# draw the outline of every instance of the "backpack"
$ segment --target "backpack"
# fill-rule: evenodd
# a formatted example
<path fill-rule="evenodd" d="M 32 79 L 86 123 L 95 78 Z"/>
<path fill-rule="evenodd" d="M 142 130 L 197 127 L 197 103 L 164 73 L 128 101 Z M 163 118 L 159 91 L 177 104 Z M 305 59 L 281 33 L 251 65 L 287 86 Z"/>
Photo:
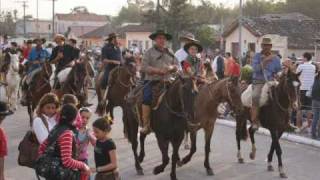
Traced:
<path fill-rule="evenodd" d="M 19 144 L 18 149 L 19 153 L 18 156 L 18 164 L 21 166 L 25 166 L 31 168 L 35 167 L 34 166 L 34 164 L 38 156 L 38 150 L 40 145 L 33 130 L 28 130 L 30 131 L 27 131 L 24 137 L 20 143 Z M 48 122 L 43 118 L 45 117 L 40 116 L 41 119 L 43 123 L 48 131 L 49 132 Z"/>
<path fill-rule="evenodd" d="M 56 128 L 52 131 L 48 138 L 48 143 L 47 147 L 45 151 L 42 155 L 40 155 L 35 164 L 34 168 L 36 172 L 37 176 L 39 176 L 43 177 L 47 179 L 64 180 L 79 180 L 80 178 L 80 171 L 64 167 L 62 163 L 61 157 L 59 154 L 59 149 L 58 145 L 57 140 L 62 133 L 69 129 L 68 127 L 64 126 Z M 75 147 L 75 138 L 73 138 L 73 150 Z"/>

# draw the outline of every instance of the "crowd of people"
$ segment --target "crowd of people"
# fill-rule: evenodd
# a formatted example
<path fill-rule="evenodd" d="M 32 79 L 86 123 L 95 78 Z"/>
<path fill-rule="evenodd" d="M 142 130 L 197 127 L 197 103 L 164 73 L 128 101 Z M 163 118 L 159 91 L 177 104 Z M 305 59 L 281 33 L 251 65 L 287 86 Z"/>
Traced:
<path fill-rule="evenodd" d="M 263 85 L 268 81 L 276 79 L 276 75 L 285 68 L 294 69 L 300 76 L 300 97 L 302 108 L 292 112 L 292 122 L 301 129 L 305 128 L 302 122 L 305 116 L 307 120 L 306 127 L 310 127 L 312 138 L 318 138 L 317 129 L 320 116 L 320 75 L 317 70 L 317 65 L 311 61 L 312 57 L 310 53 L 303 54 L 303 64 L 297 64 L 291 59 L 284 60 L 281 66 L 280 56 L 275 56 L 271 53 L 272 45 L 271 39 L 265 37 L 262 42 L 262 52 L 257 54 L 246 62 L 246 65 L 241 68 L 239 61 L 243 61 L 228 52 L 224 53 L 220 50 L 216 49 L 213 56 L 207 55 L 199 41 L 190 33 L 180 36 L 181 48 L 175 53 L 166 46 L 168 41 L 172 39 L 171 35 L 162 30 L 158 30 L 149 36 L 154 42 L 154 46 L 142 54 L 128 50 L 121 52 L 116 33 L 112 33 L 105 39 L 106 43 L 102 49 L 100 62 L 104 70 L 104 77 L 100 85 L 104 91 L 108 91 L 108 85 L 109 73 L 115 68 L 123 63 L 123 57 L 133 56 L 143 79 L 143 95 L 142 116 L 143 126 L 141 133 L 147 134 L 151 132 L 150 124 L 151 112 L 151 106 L 154 102 L 155 96 L 153 89 L 158 82 L 171 78 L 168 74 L 181 71 L 186 75 L 191 76 L 197 80 L 197 84 L 209 83 L 227 77 L 240 77 L 243 84 L 253 84 L 253 97 L 252 116 L 253 128 L 257 129 L 260 125 L 258 120 L 259 110 L 259 101 Z M 39 160 L 53 154 L 59 158 L 63 167 L 78 173 L 79 177 L 84 180 L 89 178 L 91 173 L 97 173 L 96 180 L 119 179 L 116 150 L 116 146 L 111 136 L 111 122 L 106 118 L 99 118 L 93 122 L 91 131 L 89 124 L 93 112 L 87 107 L 79 107 L 78 99 L 72 94 L 65 94 L 60 102 L 56 94 L 48 93 L 42 97 L 35 112 L 35 117 L 32 123 L 33 131 L 40 146 L 39 151 Z M 20 46 L 14 42 L 8 43 L 7 38 L 1 46 L 4 56 L 1 72 L 2 72 L 1 81 L 5 81 L 6 65 L 8 64 L 7 53 L 15 51 L 21 51 L 21 64 L 29 63 L 25 77 L 22 81 L 22 89 L 27 90 L 29 85 L 33 80 L 33 76 L 41 69 L 41 64 L 47 60 L 56 65 L 55 75 L 65 68 L 71 66 L 78 61 L 81 49 L 77 48 L 77 40 L 72 38 L 65 44 L 66 38 L 62 35 L 57 35 L 54 39 L 56 46 L 50 45 L 44 47 L 45 39 L 38 38 L 26 41 L 24 45 Z M 7 154 L 6 135 L 0 127 L 0 180 L 4 180 L 3 168 L 4 164 L 4 158 Z M 0 102 L 0 124 L 5 117 L 12 114 L 5 103 Z M 90 168 L 88 162 L 89 157 L 88 148 L 91 144 L 94 148 L 95 168 Z M 40 170 L 36 173 L 50 180 L 63 175 L 55 174 L 46 174 Z M 62 85 L 56 80 L 53 89 L 57 89 Z M 22 96 L 22 105 L 26 100 Z"/>

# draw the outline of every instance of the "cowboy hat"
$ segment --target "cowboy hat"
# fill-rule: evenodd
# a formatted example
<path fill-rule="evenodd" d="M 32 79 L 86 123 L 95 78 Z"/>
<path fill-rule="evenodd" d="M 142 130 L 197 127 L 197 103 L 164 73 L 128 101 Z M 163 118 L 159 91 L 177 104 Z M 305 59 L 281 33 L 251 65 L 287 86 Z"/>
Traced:
<path fill-rule="evenodd" d="M 13 111 L 9 110 L 8 106 L 5 102 L 1 101 L 0 102 L 0 116 L 6 116 L 14 114 L 13 113 Z"/>
<path fill-rule="evenodd" d="M 43 45 L 46 41 L 46 39 L 44 38 L 35 38 L 33 41 L 33 43 L 37 43 L 37 41 L 41 41 Z"/>
<path fill-rule="evenodd" d="M 265 45 L 272 45 L 272 40 L 269 38 L 263 38 L 262 41 L 262 43 L 260 44 Z"/>
<path fill-rule="evenodd" d="M 33 40 L 27 40 L 26 43 L 28 44 L 32 44 L 33 42 Z"/>
<path fill-rule="evenodd" d="M 172 38 L 172 36 L 164 31 L 165 30 L 158 30 L 154 32 L 148 37 L 152 40 L 156 40 L 154 39 L 159 35 L 164 35 L 165 36 L 167 40 L 171 40 Z"/>
<path fill-rule="evenodd" d="M 198 51 L 198 53 L 201 53 L 203 51 L 203 47 L 197 42 L 193 41 L 184 45 L 184 49 L 187 53 L 189 49 L 189 48 L 193 46 L 197 47 Z"/>
<path fill-rule="evenodd" d="M 200 42 L 194 38 L 196 37 L 191 33 L 187 33 L 185 34 L 180 36 L 179 39 L 181 41 L 191 41 Z"/>
<path fill-rule="evenodd" d="M 65 41 L 65 36 L 61 34 L 56 34 L 54 38 L 54 40 L 55 42 L 58 38 L 64 41 Z"/>
<path fill-rule="evenodd" d="M 104 40 L 106 41 L 110 41 L 114 38 L 117 38 L 119 35 L 115 33 L 110 33 L 106 39 Z"/>

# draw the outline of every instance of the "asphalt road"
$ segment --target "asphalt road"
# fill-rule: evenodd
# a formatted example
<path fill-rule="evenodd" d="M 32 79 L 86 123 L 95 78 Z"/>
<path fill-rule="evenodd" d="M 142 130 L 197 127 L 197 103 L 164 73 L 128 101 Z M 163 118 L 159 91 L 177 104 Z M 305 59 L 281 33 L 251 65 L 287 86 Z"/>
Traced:
<path fill-rule="evenodd" d="M 277 171 L 274 172 L 267 172 L 267 166 L 266 159 L 271 141 L 270 137 L 258 135 L 256 135 L 257 147 L 257 158 L 253 161 L 249 160 L 250 145 L 249 141 L 242 143 L 243 150 L 242 153 L 245 159 L 245 164 L 237 164 L 236 151 L 235 130 L 231 128 L 217 125 L 212 139 L 210 162 L 215 173 L 215 176 L 207 176 L 203 166 L 204 154 L 204 139 L 202 131 L 198 134 L 198 149 L 191 162 L 184 166 L 177 169 L 177 177 L 181 180 L 194 180 L 198 179 L 207 180 L 263 180 L 280 179 Z M 121 177 L 125 180 L 165 180 L 170 179 L 170 163 L 163 174 L 155 176 L 152 173 L 153 168 L 161 162 L 161 154 L 158 148 L 154 135 L 148 136 L 146 142 L 146 158 L 142 165 L 145 175 L 140 177 L 136 174 L 131 146 L 122 134 L 121 110 L 116 108 L 116 122 L 113 128 L 113 136 L 117 146 L 119 166 Z M 285 141 L 281 141 L 283 152 L 283 158 L 285 169 L 290 180 L 320 180 L 320 149 Z M 17 156 L 18 152 L 17 148 L 20 141 L 28 128 L 28 122 L 27 113 L 24 107 L 19 107 L 18 111 L 14 115 L 7 118 L 1 126 L 4 128 L 8 136 L 9 150 L 9 155 L 6 159 L 5 164 L 5 170 L 6 180 L 31 180 L 35 179 L 34 171 L 30 169 L 18 166 L 17 161 Z M 182 157 L 189 152 L 181 148 L 180 155 Z M 275 156 L 274 161 L 274 168 L 277 170 L 277 160 Z M 94 166 L 93 160 L 91 159 L 90 166 Z"/>

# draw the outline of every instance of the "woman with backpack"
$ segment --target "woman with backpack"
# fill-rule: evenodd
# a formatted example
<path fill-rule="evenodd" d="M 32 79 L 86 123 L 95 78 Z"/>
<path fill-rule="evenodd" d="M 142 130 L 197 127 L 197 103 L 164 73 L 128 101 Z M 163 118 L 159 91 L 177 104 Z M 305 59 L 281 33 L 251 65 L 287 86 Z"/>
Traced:
<path fill-rule="evenodd" d="M 76 152 L 76 142 L 75 138 L 74 133 L 77 129 L 73 126 L 73 122 L 78 114 L 77 108 L 73 105 L 67 104 L 62 107 L 61 111 L 59 123 L 55 126 L 49 134 L 48 139 L 44 141 L 44 143 L 40 145 L 39 154 L 39 158 L 36 163 L 36 167 L 35 167 L 37 174 L 49 180 L 76 180 L 80 179 L 80 172 L 86 175 L 90 175 L 90 168 L 83 162 L 77 161 Z"/>

